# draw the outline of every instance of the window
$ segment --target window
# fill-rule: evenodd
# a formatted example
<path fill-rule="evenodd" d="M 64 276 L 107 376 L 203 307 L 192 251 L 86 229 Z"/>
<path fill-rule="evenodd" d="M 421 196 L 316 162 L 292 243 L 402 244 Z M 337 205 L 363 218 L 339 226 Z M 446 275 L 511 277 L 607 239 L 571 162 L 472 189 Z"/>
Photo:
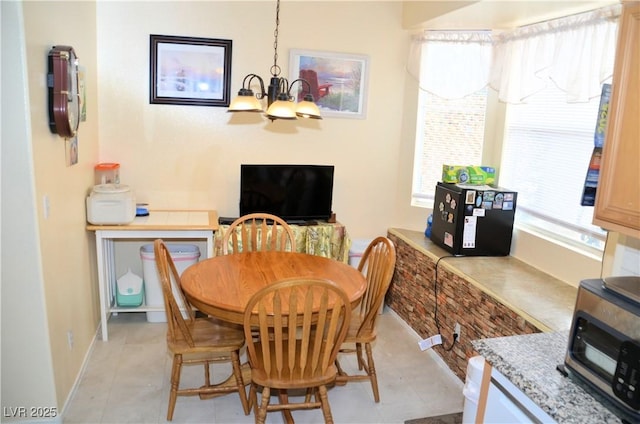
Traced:
<path fill-rule="evenodd" d="M 412 205 L 433 208 L 433 196 L 437 182 L 441 180 L 443 165 L 477 165 L 481 163 L 482 155 L 488 87 L 487 83 L 491 60 L 491 34 L 486 31 L 430 31 L 415 39 L 409 67 L 411 72 L 419 76 L 420 87 L 415 149 L 412 195 Z"/>
<path fill-rule="evenodd" d="M 580 206 L 587 169 L 594 146 L 594 139 L 600 99 L 595 98 L 586 103 L 566 103 L 566 93 L 553 86 L 529 97 L 526 104 L 508 105 L 500 175 L 500 185 L 519 192 L 516 222 L 547 235 L 552 235 L 570 243 L 584 243 L 598 249 L 604 249 L 605 232 L 598 227 L 592 225 L 593 207 Z"/>
<path fill-rule="evenodd" d="M 485 115 L 487 100 L 487 88 L 461 99 L 447 100 L 425 91 L 420 91 L 419 104 L 419 111 L 416 139 L 414 162 L 413 204 L 426 207 L 433 208 L 433 196 L 436 184 L 441 180 L 443 164 L 454 165 L 477 165 L 481 162 L 484 135 Z"/>
<path fill-rule="evenodd" d="M 580 206 L 584 183 L 594 144 L 593 140 L 598 113 L 601 84 L 610 80 L 612 74 L 620 4 L 608 7 L 493 34 L 482 32 L 428 31 L 413 40 L 407 69 L 420 80 L 420 89 L 414 163 L 412 205 L 432 207 L 434 187 L 440 179 L 442 164 L 495 166 L 498 170 L 499 185 L 518 192 L 516 224 L 532 228 L 558 242 L 603 250 L 606 233 L 591 224 L 593 208 Z M 483 141 L 488 89 L 496 90 L 499 100 L 507 104 L 504 136 Z M 483 150 L 502 153 L 502 157 L 483 163 Z"/>

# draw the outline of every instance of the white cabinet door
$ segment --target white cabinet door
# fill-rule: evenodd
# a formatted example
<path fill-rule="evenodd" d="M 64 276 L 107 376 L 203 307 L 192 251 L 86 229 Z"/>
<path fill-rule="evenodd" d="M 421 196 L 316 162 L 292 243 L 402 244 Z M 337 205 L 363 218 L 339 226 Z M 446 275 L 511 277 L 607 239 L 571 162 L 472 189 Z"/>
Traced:
<path fill-rule="evenodd" d="M 489 386 L 483 422 L 488 423 L 502 424 L 525 423 L 556 423 L 553 419 L 506 378 L 500 373 L 494 369 L 491 370 L 491 381 Z"/>

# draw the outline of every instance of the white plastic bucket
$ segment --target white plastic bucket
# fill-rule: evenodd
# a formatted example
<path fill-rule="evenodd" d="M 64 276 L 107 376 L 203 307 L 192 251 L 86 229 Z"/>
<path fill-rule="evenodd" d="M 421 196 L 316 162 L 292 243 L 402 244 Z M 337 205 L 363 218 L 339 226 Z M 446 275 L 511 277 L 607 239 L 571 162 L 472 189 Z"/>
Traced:
<path fill-rule="evenodd" d="M 164 311 L 164 298 L 161 285 L 157 271 L 153 244 L 147 244 L 140 247 L 140 252 L 143 268 L 143 275 L 145 290 L 145 300 L 146 306 L 155 307 L 161 307 L 163 311 L 150 311 L 146 312 L 148 322 L 166 322 L 166 315 Z M 168 243 L 166 244 L 177 270 L 180 275 L 189 266 L 197 262 L 200 256 L 200 252 L 198 246 L 181 244 L 172 244 Z M 174 296 L 178 302 L 180 308 L 183 309 L 184 305 L 174 286 Z"/>

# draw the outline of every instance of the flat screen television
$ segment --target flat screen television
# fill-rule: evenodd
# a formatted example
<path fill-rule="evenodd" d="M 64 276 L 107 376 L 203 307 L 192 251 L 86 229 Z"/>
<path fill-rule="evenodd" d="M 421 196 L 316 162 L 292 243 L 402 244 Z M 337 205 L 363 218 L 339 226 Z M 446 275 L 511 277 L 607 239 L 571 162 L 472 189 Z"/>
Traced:
<path fill-rule="evenodd" d="M 239 208 L 240 216 L 251 213 L 264 212 L 276 215 L 290 222 L 295 221 L 328 220 L 332 212 L 332 201 L 334 166 L 324 165 L 279 165 L 257 164 L 242 164 L 240 179 L 240 204 Z"/>

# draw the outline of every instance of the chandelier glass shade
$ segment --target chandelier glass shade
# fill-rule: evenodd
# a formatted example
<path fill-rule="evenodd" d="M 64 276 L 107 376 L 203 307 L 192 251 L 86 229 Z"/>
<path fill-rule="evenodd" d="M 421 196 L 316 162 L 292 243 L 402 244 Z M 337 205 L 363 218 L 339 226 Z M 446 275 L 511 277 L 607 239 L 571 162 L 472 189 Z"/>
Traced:
<path fill-rule="evenodd" d="M 319 108 L 315 103 L 311 91 L 310 83 L 303 79 L 296 79 L 290 83 L 286 78 L 280 76 L 281 69 L 277 64 L 278 52 L 277 54 L 279 21 L 280 0 L 277 0 L 276 13 L 276 27 L 274 33 L 274 62 L 270 70 L 271 75 L 269 84 L 266 91 L 264 81 L 258 74 L 249 74 L 244 77 L 242 87 L 239 91 L 237 97 L 232 100 L 227 112 L 264 112 L 261 100 L 267 98 L 267 107 L 266 116 L 272 121 L 276 119 L 294 120 L 299 117 L 303 118 L 322 119 Z M 296 103 L 297 91 L 292 96 L 292 89 L 297 84 L 301 85 L 304 96 L 302 101 Z M 254 81 L 258 83 L 259 91 L 255 93 L 251 88 Z"/>

